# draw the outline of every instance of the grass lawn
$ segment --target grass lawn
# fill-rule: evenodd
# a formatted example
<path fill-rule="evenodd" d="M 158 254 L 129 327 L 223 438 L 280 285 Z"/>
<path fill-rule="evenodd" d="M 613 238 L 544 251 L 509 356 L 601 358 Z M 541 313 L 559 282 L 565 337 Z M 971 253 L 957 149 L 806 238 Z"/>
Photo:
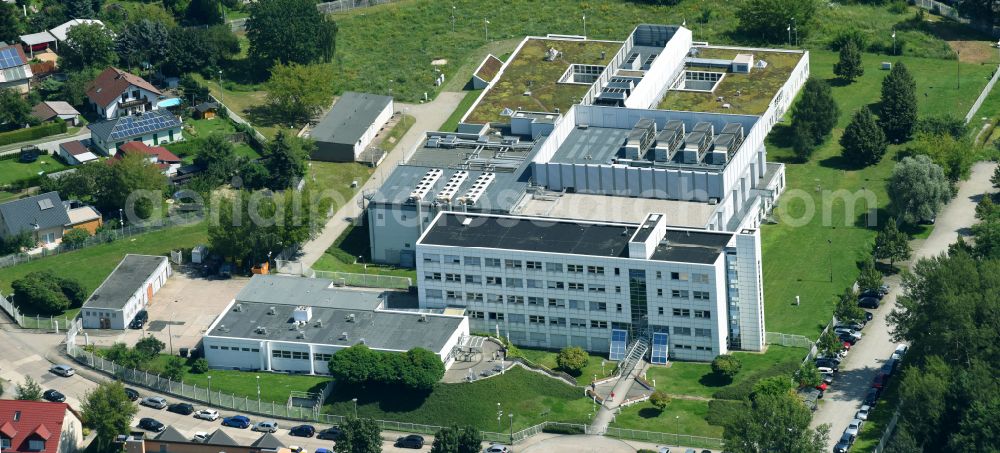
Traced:
<path fill-rule="evenodd" d="M 585 386 L 590 384 L 594 379 L 595 374 L 599 379 L 612 374 L 616 367 L 616 363 L 598 355 L 589 354 L 589 359 L 587 365 L 578 375 L 569 374 L 575 377 L 579 385 Z M 519 348 L 521 356 L 534 363 L 548 368 L 556 371 L 558 367 L 556 359 L 559 351 Z M 604 366 L 602 368 L 602 362 L 604 362 Z"/>
<path fill-rule="evenodd" d="M 416 280 L 416 273 L 415 269 L 399 268 L 391 266 L 372 264 L 363 264 L 371 262 L 368 229 L 364 226 L 357 226 L 353 225 L 348 227 L 327 251 L 311 267 L 316 270 L 365 274 L 388 275 L 406 277 Z M 362 257 L 359 263 L 358 257 Z"/>
<path fill-rule="evenodd" d="M 504 414 L 502 429 L 505 433 L 509 428 L 507 414 L 513 413 L 513 427 L 515 431 L 546 421 L 588 423 L 592 405 L 591 400 L 584 398 L 581 391 L 562 382 L 516 367 L 502 375 L 470 383 L 438 384 L 432 392 L 425 396 L 407 392 L 356 390 L 341 385 L 336 388 L 324 407 L 324 412 L 340 415 L 353 415 L 354 409 L 352 398 L 358 398 L 357 411 L 360 417 L 448 426 L 453 424 L 470 425 L 482 430 L 497 431 L 497 402 L 501 403 Z"/>
<path fill-rule="evenodd" d="M 309 161 L 306 175 L 307 183 L 312 183 L 327 196 L 331 197 L 334 202 L 333 210 L 335 210 L 351 199 L 358 189 L 351 187 L 352 181 L 358 181 L 358 187 L 362 186 L 372 173 L 372 169 L 365 165 L 354 162 L 345 163 L 335 162 Z"/>
<path fill-rule="evenodd" d="M 0 269 L 0 290 L 8 294 L 11 290 L 11 282 L 31 272 L 46 269 L 56 270 L 61 276 L 78 280 L 89 294 L 95 290 L 127 253 L 158 255 L 166 255 L 171 249 L 188 248 L 207 242 L 207 226 L 203 223 L 193 225 L 177 226 L 126 238 L 109 243 L 89 247 L 74 251 L 37 259 L 11 267 Z M 29 306 L 24 312 L 32 313 Z"/>
<path fill-rule="evenodd" d="M 384 151 L 389 152 L 393 150 L 399 142 L 399 141 L 409 130 L 415 123 L 416 119 L 410 115 L 402 114 L 399 121 L 382 141 L 381 143 L 381 147 Z"/>
<path fill-rule="evenodd" d="M 0 187 L 8 185 L 18 181 L 29 179 L 38 176 L 42 173 L 51 173 L 69 168 L 50 155 L 40 156 L 34 163 L 20 163 L 17 158 L 12 159 L 0 160 Z"/>
<path fill-rule="evenodd" d="M 708 401 L 673 399 L 662 412 L 647 402 L 639 403 L 621 410 L 616 419 L 616 421 L 609 426 L 621 428 L 672 433 L 706 437 L 721 438 L 723 433 L 723 427 L 711 425 L 705 420 L 708 413 Z"/>
<path fill-rule="evenodd" d="M 266 92 L 255 86 L 246 86 L 227 82 L 221 89 L 217 79 L 208 80 L 196 73 L 191 73 L 192 77 L 208 89 L 213 96 L 220 100 L 230 109 L 236 112 L 243 118 L 249 121 L 249 113 L 253 108 L 265 104 Z M 273 138 L 277 132 L 279 128 L 275 126 L 265 126 L 254 124 L 255 128 L 268 138 Z"/>
<path fill-rule="evenodd" d="M 760 373 L 787 363 L 800 363 L 807 353 L 807 349 L 771 345 L 765 354 L 738 352 L 732 353 L 742 360 L 743 365 L 740 371 L 730 383 L 716 377 L 713 372 L 709 363 L 673 361 L 670 367 L 654 366 L 649 368 L 646 376 L 648 380 L 655 381 L 656 388 L 670 394 L 678 394 L 709 398 L 718 391 L 724 388 L 746 382 Z"/>
<path fill-rule="evenodd" d="M 182 159 L 185 164 L 193 164 L 200 142 L 213 133 L 230 135 L 236 132 L 235 126 L 230 120 L 221 118 L 204 120 L 187 119 L 184 124 L 184 132 L 185 140 L 165 145 L 163 146 Z M 236 155 L 245 156 L 250 159 L 257 159 L 261 156 L 246 143 L 234 143 L 233 145 Z"/>
<path fill-rule="evenodd" d="M 466 92 L 466 94 L 453 112 L 445 122 L 441 126 L 438 130 L 442 131 L 451 132 L 456 130 L 461 118 L 472 105 L 483 90 L 472 90 Z"/>
<path fill-rule="evenodd" d="M 762 244 L 767 330 L 816 337 L 831 316 L 836 296 L 854 281 L 858 273 L 857 263 L 868 251 L 877 229 L 865 227 L 865 203 L 860 196 L 852 209 L 845 208 L 845 197 L 829 195 L 835 191 L 846 190 L 852 194 L 864 188 L 874 194 L 879 223 L 888 218 L 886 181 L 895 163 L 895 154 L 902 146 L 893 146 L 879 164 L 861 169 L 853 168 L 841 159 L 838 141 L 853 113 L 863 105 L 877 107 L 882 80 L 888 72 L 879 70 L 880 61 L 903 61 L 916 79 L 920 115 L 950 114 L 963 118 L 991 75 L 992 67 L 975 64 L 961 64 L 961 88 L 955 84 L 956 70 L 942 70 L 943 63 L 954 69 L 956 62 L 906 56 L 896 59 L 880 55 L 864 54 L 865 75 L 852 84 L 844 86 L 833 80 L 832 67 L 838 56 L 830 51 L 815 51 L 810 53 L 812 76 L 832 81 L 832 92 L 840 107 L 841 115 L 830 139 L 819 147 L 808 163 L 796 163 L 788 143 L 786 126 L 778 125 L 767 140 L 769 159 L 787 162 L 787 190 L 774 213 L 779 224 L 762 226 Z M 803 244 L 815 245 L 809 253 L 801 253 Z M 796 294 L 801 297 L 801 306 L 793 306 Z M 829 209 L 824 208 L 824 197 L 830 205 Z M 914 233 L 929 234 L 928 229 Z"/>
<path fill-rule="evenodd" d="M 185 364 L 185 373 L 181 381 L 185 383 L 207 388 L 208 382 L 207 376 L 212 376 L 212 390 L 247 398 L 257 399 L 257 384 L 255 376 L 260 376 L 261 401 L 286 402 L 291 391 L 316 392 L 322 392 L 330 378 L 322 376 L 317 376 L 275 373 L 259 371 L 210 370 L 207 374 L 191 373 L 189 365 Z M 149 364 L 150 372 L 157 370 L 162 370 L 169 355 L 164 354 Z"/>

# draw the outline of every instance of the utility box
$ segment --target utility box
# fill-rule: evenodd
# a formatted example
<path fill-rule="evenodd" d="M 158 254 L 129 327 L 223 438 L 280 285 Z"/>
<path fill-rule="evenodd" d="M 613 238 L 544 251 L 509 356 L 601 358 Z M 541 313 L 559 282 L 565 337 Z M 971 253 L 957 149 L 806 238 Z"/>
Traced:
<path fill-rule="evenodd" d="M 194 264 L 201 264 L 207 256 L 208 248 L 204 245 L 199 245 L 192 248 L 191 255 L 191 262 Z"/>

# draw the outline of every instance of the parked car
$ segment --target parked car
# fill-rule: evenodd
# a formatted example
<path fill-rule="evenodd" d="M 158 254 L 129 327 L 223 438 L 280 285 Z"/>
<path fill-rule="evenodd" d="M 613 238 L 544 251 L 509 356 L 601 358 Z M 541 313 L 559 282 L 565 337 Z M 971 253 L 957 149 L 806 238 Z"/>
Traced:
<path fill-rule="evenodd" d="M 294 446 L 289 446 L 288 448 L 291 452 L 292 453 L 308 453 L 308 450 L 307 450 L 302 447 L 292 445 Z"/>
<path fill-rule="evenodd" d="M 483 453 L 513 453 L 512 447 L 506 445 L 500 444 L 491 444 L 490 446 L 483 450 Z"/>
<path fill-rule="evenodd" d="M 147 397 L 140 400 L 140 405 L 150 407 L 156 409 L 163 409 L 167 407 L 167 403 L 165 399 L 161 397 Z"/>
<path fill-rule="evenodd" d="M 162 432 L 165 428 L 164 424 L 152 418 L 141 418 L 138 424 L 139 428 L 154 432 Z"/>
<path fill-rule="evenodd" d="M 874 316 L 871 312 L 866 310 L 865 312 L 865 316 L 866 322 L 870 322 L 872 321 Z"/>
<path fill-rule="evenodd" d="M 821 375 L 822 379 L 823 382 L 827 384 L 832 384 L 832 383 L 834 379 L 834 375 L 831 373 L 825 373 Z"/>
<path fill-rule="evenodd" d="M 845 432 L 835 446 L 833 450 L 834 453 L 847 453 L 850 449 L 853 443 L 854 439 L 853 437 Z"/>
<path fill-rule="evenodd" d="M 142 329 L 142 328 L 148 320 L 148 312 L 145 310 L 140 310 L 135 316 L 130 323 L 129 326 L 130 329 Z"/>
<path fill-rule="evenodd" d="M 822 374 L 833 373 L 838 372 L 832 368 L 823 366 L 817 366 L 817 371 Z"/>
<path fill-rule="evenodd" d="M 858 303 L 859 307 L 863 308 L 872 309 L 878 309 L 880 304 L 879 299 L 872 297 L 863 297 L 858 299 Z"/>
<path fill-rule="evenodd" d="M 211 421 L 217 420 L 219 417 L 219 412 L 213 409 L 204 409 L 198 411 L 194 413 L 194 418 Z"/>
<path fill-rule="evenodd" d="M 195 410 L 194 406 L 188 403 L 176 403 L 168 406 L 166 411 L 177 413 L 183 415 L 191 415 Z"/>
<path fill-rule="evenodd" d="M 838 326 L 834 328 L 834 332 L 839 335 L 842 334 L 846 333 L 851 334 L 856 334 L 861 329 L 856 329 L 851 327 L 843 326 Z"/>
<path fill-rule="evenodd" d="M 828 388 L 829 386 L 830 385 L 825 382 L 821 382 L 820 384 L 814 387 L 822 392 L 825 392 Z"/>
<path fill-rule="evenodd" d="M 314 426 L 310 425 L 298 425 L 290 428 L 289 433 L 291 436 L 306 437 L 311 437 L 315 434 L 316 430 Z"/>
<path fill-rule="evenodd" d="M 879 389 L 875 388 L 871 388 L 867 393 L 863 402 L 866 406 L 867 405 L 872 408 L 877 404 L 880 393 Z"/>
<path fill-rule="evenodd" d="M 320 431 L 316 434 L 316 438 L 326 440 L 339 440 L 343 434 L 342 430 L 336 427 L 330 427 Z"/>
<path fill-rule="evenodd" d="M 836 363 L 838 366 L 841 362 L 842 364 L 842 359 L 838 357 L 833 357 L 822 355 L 818 356 L 814 359 L 814 360 L 818 362 L 821 361 L 830 361 Z"/>
<path fill-rule="evenodd" d="M 870 290 L 865 290 L 859 293 L 859 298 L 868 297 L 872 297 L 878 299 L 882 299 L 884 296 L 886 294 L 878 290 L 874 290 L 868 289 Z"/>
<path fill-rule="evenodd" d="M 859 333 L 851 334 L 846 332 L 839 334 L 838 338 L 842 341 L 847 342 L 853 344 L 857 343 L 861 338 Z"/>
<path fill-rule="evenodd" d="M 223 418 L 222 423 L 221 421 L 222 426 L 237 427 L 235 428 L 244 429 L 250 426 L 251 422 L 249 418 L 245 416 L 239 415 Z"/>
<path fill-rule="evenodd" d="M 862 405 L 858 411 L 855 416 L 856 419 L 859 419 L 864 421 L 868 419 L 870 413 L 871 407 L 867 405 Z"/>
<path fill-rule="evenodd" d="M 130 401 L 134 401 L 138 400 L 140 396 L 138 392 L 138 391 L 135 390 L 127 387 L 124 389 L 126 394 Z"/>
<path fill-rule="evenodd" d="M 894 352 L 891 357 L 893 359 L 899 360 L 905 355 L 908 350 L 908 346 L 904 344 L 898 344 Z"/>
<path fill-rule="evenodd" d="M 252 431 L 272 433 L 276 432 L 278 429 L 278 423 L 275 421 L 261 421 L 253 426 Z"/>
<path fill-rule="evenodd" d="M 880 373 L 874 379 L 871 385 L 872 388 L 880 389 L 884 388 L 884 387 L 888 380 L 888 376 Z"/>
<path fill-rule="evenodd" d="M 192 441 L 195 442 L 202 443 L 206 441 L 210 435 L 209 433 L 205 432 L 198 432 L 193 436 Z"/>
<path fill-rule="evenodd" d="M 73 376 L 75 374 L 75 370 L 71 367 L 67 365 L 54 365 L 48 370 L 52 373 L 60 376 L 67 377 Z"/>
<path fill-rule="evenodd" d="M 423 447 L 424 443 L 424 438 L 419 435 L 412 434 L 406 436 L 397 438 L 394 446 L 398 448 L 406 448 L 419 449 Z"/>
<path fill-rule="evenodd" d="M 835 328 L 845 328 L 850 329 L 856 331 L 860 331 L 866 326 L 867 322 L 847 322 L 843 323 L 838 323 Z"/>
<path fill-rule="evenodd" d="M 54 402 L 65 402 L 66 398 L 65 395 L 53 389 L 47 389 L 43 394 L 43 399 Z"/>
<path fill-rule="evenodd" d="M 890 376 L 894 373 L 896 366 L 898 362 L 896 359 L 891 358 L 884 363 L 881 369 L 881 373 L 887 375 L 885 376 Z"/>
<path fill-rule="evenodd" d="M 849 434 L 855 438 L 858 434 L 863 423 L 862 420 L 856 418 L 851 421 L 845 431 L 845 434 Z"/>
<path fill-rule="evenodd" d="M 835 371 L 835 372 L 839 371 L 839 361 L 828 359 L 816 359 L 815 363 L 817 367 L 822 367 L 829 368 Z M 822 371 L 819 373 L 823 373 Z"/>

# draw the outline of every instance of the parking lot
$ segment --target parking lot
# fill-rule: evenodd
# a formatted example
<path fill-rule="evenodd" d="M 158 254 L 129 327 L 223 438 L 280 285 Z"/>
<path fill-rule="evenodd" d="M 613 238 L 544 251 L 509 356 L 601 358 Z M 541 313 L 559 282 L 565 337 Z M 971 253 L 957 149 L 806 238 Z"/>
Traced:
<path fill-rule="evenodd" d="M 91 336 L 92 342 L 103 345 L 109 345 L 115 342 L 124 342 L 132 345 L 143 335 L 151 335 L 163 341 L 169 354 L 171 346 L 175 354 L 181 348 L 192 348 L 196 346 L 207 329 L 225 307 L 248 282 L 247 278 L 217 279 L 207 279 L 191 274 L 186 273 L 183 269 L 175 268 L 173 275 L 168 279 L 167 284 L 154 295 L 148 308 L 149 320 L 141 330 L 126 330 L 113 336 Z"/>

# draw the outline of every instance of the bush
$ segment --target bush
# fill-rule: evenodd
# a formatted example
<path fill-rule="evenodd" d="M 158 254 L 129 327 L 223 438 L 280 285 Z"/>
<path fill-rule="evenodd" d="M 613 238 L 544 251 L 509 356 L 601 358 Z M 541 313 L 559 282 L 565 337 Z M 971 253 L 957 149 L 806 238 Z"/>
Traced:
<path fill-rule="evenodd" d="M 90 236 L 89 232 L 80 228 L 74 228 L 64 234 L 62 242 L 66 247 L 75 248 L 81 246 Z"/>
<path fill-rule="evenodd" d="M 57 134 L 66 132 L 67 126 L 64 121 L 59 120 L 51 123 L 41 125 L 12 131 L 8 132 L 0 133 L 0 146 L 31 140 L 37 139 Z"/>
<path fill-rule="evenodd" d="M 738 373 L 742 366 L 742 362 L 738 357 L 727 354 L 717 356 L 711 363 L 711 366 L 714 373 L 724 376 L 731 379 Z"/>
<path fill-rule="evenodd" d="M 191 373 L 199 374 L 203 374 L 209 372 L 209 368 L 207 360 L 204 358 L 197 358 L 192 364 L 190 370 Z"/>
<path fill-rule="evenodd" d="M 559 434 L 572 435 L 585 434 L 583 426 L 571 425 L 546 425 L 542 431 L 546 433 Z"/>
<path fill-rule="evenodd" d="M 757 372 L 742 379 L 740 383 L 726 387 L 714 393 L 712 398 L 728 400 L 743 400 L 748 399 L 753 390 L 754 385 L 759 381 L 769 377 L 783 375 L 793 375 L 800 365 L 794 362 L 786 362 L 778 366 Z"/>
<path fill-rule="evenodd" d="M 737 401 L 718 399 L 709 400 L 708 407 L 708 411 L 706 417 L 706 421 L 710 424 L 718 426 L 725 426 L 726 423 L 732 420 L 737 419 L 739 414 L 747 410 L 747 404 L 743 401 Z"/>
<path fill-rule="evenodd" d="M 77 281 L 60 277 L 48 270 L 43 270 L 30 273 L 10 284 L 15 294 L 15 303 L 24 312 L 54 315 L 59 314 L 73 306 L 81 306 L 86 293 Z"/>
<path fill-rule="evenodd" d="M 649 399 L 650 403 L 659 410 L 662 412 L 671 401 L 671 398 L 664 392 L 659 390 L 655 390 Z"/>
<path fill-rule="evenodd" d="M 578 375 L 588 363 L 589 357 L 587 353 L 580 347 L 568 347 L 561 349 L 557 356 L 556 361 L 559 368 L 569 373 Z"/>

